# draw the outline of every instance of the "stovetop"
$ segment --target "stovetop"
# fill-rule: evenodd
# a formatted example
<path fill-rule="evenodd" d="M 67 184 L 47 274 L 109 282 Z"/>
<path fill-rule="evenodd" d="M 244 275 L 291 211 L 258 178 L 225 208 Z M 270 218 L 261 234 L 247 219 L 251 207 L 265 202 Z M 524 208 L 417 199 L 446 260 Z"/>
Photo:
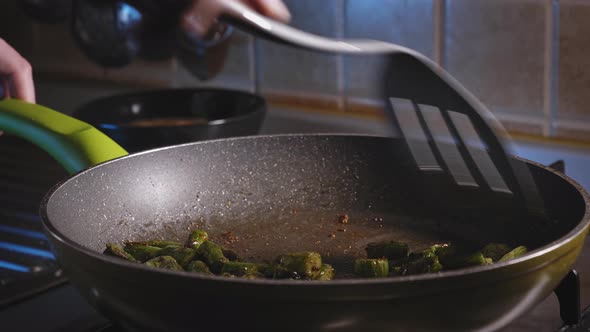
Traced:
<path fill-rule="evenodd" d="M 3 331 L 30 331 L 49 332 L 72 331 L 76 332 L 91 331 L 117 332 L 122 330 L 92 309 L 68 282 L 56 263 L 41 228 L 40 220 L 37 214 L 39 203 L 44 193 L 67 175 L 60 165 L 39 149 L 18 138 L 5 135 L 0 138 L 0 320 Z M 559 301 L 555 295 L 549 296 L 546 300 L 502 330 L 503 332 L 548 331 L 570 332 L 590 330 L 590 268 L 581 263 L 590 260 L 590 244 L 587 242 L 575 268 L 579 271 L 581 289 L 572 291 L 576 281 L 571 281 L 564 294 L 570 293 L 565 301 L 570 307 L 564 315 L 575 315 L 576 296 L 581 296 L 581 304 L 583 308 L 589 307 L 582 314 L 582 319 L 578 325 L 565 325 L 560 317 Z M 368 121 L 353 120 L 354 124 L 340 120 L 302 117 L 293 118 L 294 113 L 277 111 L 267 118 L 262 134 L 301 132 L 332 132 L 365 133 L 387 135 L 387 127 Z M 580 161 L 590 161 L 590 150 L 586 155 L 564 154 L 564 149 L 554 149 L 532 143 L 522 143 L 517 150 L 520 156 L 545 163 L 561 158 L 566 160 L 567 169 L 580 170 Z M 585 179 L 578 180 L 584 184 Z"/>

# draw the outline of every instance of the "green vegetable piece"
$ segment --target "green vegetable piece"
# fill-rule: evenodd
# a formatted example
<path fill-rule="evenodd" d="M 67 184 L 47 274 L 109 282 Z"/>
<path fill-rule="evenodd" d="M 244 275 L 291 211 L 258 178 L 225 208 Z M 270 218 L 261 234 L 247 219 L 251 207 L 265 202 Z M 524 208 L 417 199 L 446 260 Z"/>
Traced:
<path fill-rule="evenodd" d="M 511 249 L 508 245 L 501 243 L 489 243 L 481 249 L 482 254 L 486 257 L 491 258 L 493 262 L 497 261 L 506 254 L 511 251 Z"/>
<path fill-rule="evenodd" d="M 238 276 L 243 276 L 249 274 L 253 274 L 258 272 L 258 268 L 257 264 L 253 263 L 241 262 L 232 262 L 230 261 L 223 264 L 221 271 L 222 274 L 227 273 Z"/>
<path fill-rule="evenodd" d="M 413 253 L 411 254 L 407 263 L 403 265 L 401 269 L 394 272 L 396 273 L 400 273 L 403 275 L 409 275 L 427 273 L 432 273 L 441 271 L 443 267 L 440 262 L 432 247 L 425 250 L 420 253 Z"/>
<path fill-rule="evenodd" d="M 320 254 L 316 252 L 301 252 L 297 253 L 293 253 L 279 256 L 275 259 L 274 266 L 270 269 L 273 278 L 281 278 L 304 279 L 311 279 L 316 272 L 319 271 L 322 265 L 322 260 Z"/>
<path fill-rule="evenodd" d="M 205 262 L 198 260 L 194 260 L 189 263 L 186 267 L 186 271 L 191 272 L 209 274 L 213 274 Z"/>
<path fill-rule="evenodd" d="M 191 232 L 188 239 L 187 243 L 187 247 L 192 247 L 190 248 L 198 249 L 204 242 L 208 240 L 208 234 L 204 231 L 200 230 L 196 230 L 192 232 Z"/>
<path fill-rule="evenodd" d="M 461 246 L 453 244 L 444 244 L 440 245 L 435 245 L 424 251 L 433 251 L 438 258 L 442 265 L 446 267 L 446 263 L 450 260 L 459 255 L 463 255 L 469 253 L 469 250 Z"/>
<path fill-rule="evenodd" d="M 137 262 L 137 260 L 131 255 L 124 250 L 123 247 L 117 244 L 113 243 L 107 243 L 106 246 L 104 253 L 105 254 L 125 259 L 130 261 Z"/>
<path fill-rule="evenodd" d="M 161 248 L 157 247 L 149 246 L 141 244 L 136 244 L 128 243 L 124 248 L 125 251 L 130 254 L 136 259 L 142 262 L 144 262 L 155 257 L 160 255 Z"/>
<path fill-rule="evenodd" d="M 528 251 L 527 247 L 523 246 L 519 246 L 507 253 L 498 260 L 498 262 L 503 262 L 520 257 L 527 253 Z"/>
<path fill-rule="evenodd" d="M 428 248 L 423 250 L 422 252 L 425 253 L 432 253 L 438 256 L 442 255 L 446 254 L 444 252 L 449 250 L 449 248 L 452 250 L 456 249 L 457 246 L 451 246 L 448 244 L 435 244 Z"/>
<path fill-rule="evenodd" d="M 319 270 L 314 275 L 312 279 L 315 280 L 331 280 L 333 279 L 335 275 L 335 271 L 333 267 L 331 265 L 327 264 L 322 264 Z"/>
<path fill-rule="evenodd" d="M 404 266 L 390 266 L 390 276 L 402 276 L 406 274 L 406 270 Z"/>
<path fill-rule="evenodd" d="M 261 279 L 265 278 L 265 275 L 263 273 L 259 272 L 250 272 L 242 276 L 243 278 L 248 279 Z"/>
<path fill-rule="evenodd" d="M 257 268 L 257 271 L 262 274 L 268 277 L 273 277 L 272 275 L 273 271 L 272 270 L 272 266 L 268 264 L 264 263 L 255 263 Z"/>
<path fill-rule="evenodd" d="M 162 248 L 158 256 L 172 256 L 181 266 L 186 267 L 193 259 L 196 256 L 197 252 L 195 249 L 183 247 L 179 247 L 175 245 L 171 245 Z"/>
<path fill-rule="evenodd" d="M 467 254 L 460 254 L 452 256 L 447 258 L 445 262 L 441 262 L 446 269 L 455 269 L 473 266 L 486 265 L 494 262 L 490 259 L 488 259 L 479 251 L 473 253 Z"/>
<path fill-rule="evenodd" d="M 390 242 L 371 243 L 367 245 L 366 250 L 367 254 L 367 258 L 374 259 L 382 258 L 386 258 L 389 260 L 398 260 L 404 258 L 408 256 L 409 249 L 408 244 L 400 242 L 394 241 L 388 241 Z"/>
<path fill-rule="evenodd" d="M 444 269 L 453 269 L 477 265 L 482 265 L 487 263 L 486 259 L 480 251 L 475 252 L 467 247 L 455 244 L 444 244 L 442 245 L 436 245 L 426 250 L 430 250 L 434 249 L 434 253 L 438 258 Z"/>
<path fill-rule="evenodd" d="M 356 276 L 367 278 L 372 278 L 387 277 L 389 273 L 389 263 L 387 259 L 364 259 L 356 259 L 354 265 L 354 272 Z"/>
<path fill-rule="evenodd" d="M 197 252 L 202 259 L 210 268 L 214 273 L 219 273 L 222 268 L 224 263 L 229 262 L 229 261 L 223 254 L 222 248 L 213 242 L 209 240 L 205 241 L 198 247 Z"/>
<path fill-rule="evenodd" d="M 176 246 L 178 247 L 183 245 L 179 242 L 175 241 L 159 240 L 152 240 L 148 241 L 145 241 L 127 242 L 126 245 L 140 245 L 156 247 L 162 248 L 168 246 Z"/>
<path fill-rule="evenodd" d="M 180 271 L 184 271 L 183 269 L 173 257 L 169 256 L 159 256 L 154 258 L 153 258 L 145 262 L 146 265 L 155 268 L 160 268 Z"/>

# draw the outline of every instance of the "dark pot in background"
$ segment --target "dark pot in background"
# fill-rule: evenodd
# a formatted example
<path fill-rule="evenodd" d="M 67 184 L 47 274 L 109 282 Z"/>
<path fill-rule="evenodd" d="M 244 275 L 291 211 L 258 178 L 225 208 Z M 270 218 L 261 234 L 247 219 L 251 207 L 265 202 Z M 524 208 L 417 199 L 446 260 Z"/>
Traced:
<path fill-rule="evenodd" d="M 97 99 L 78 107 L 72 115 L 77 118 L 89 123 L 102 131 L 130 152 L 135 152 L 160 147 L 202 140 L 239 136 L 257 135 L 266 114 L 266 102 L 262 97 L 245 92 L 222 89 L 200 88 L 198 89 L 168 89 L 125 94 Z"/>

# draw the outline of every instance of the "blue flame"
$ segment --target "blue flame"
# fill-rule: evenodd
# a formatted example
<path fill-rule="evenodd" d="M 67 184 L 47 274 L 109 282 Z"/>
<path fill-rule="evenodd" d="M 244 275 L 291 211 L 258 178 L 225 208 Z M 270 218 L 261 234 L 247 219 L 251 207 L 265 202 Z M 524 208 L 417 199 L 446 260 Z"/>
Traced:
<path fill-rule="evenodd" d="M 0 268 L 4 269 L 11 270 L 19 272 L 30 272 L 30 269 L 27 267 L 9 262 L 0 260 Z"/>
<path fill-rule="evenodd" d="M 33 231 L 21 228 L 3 225 L 0 225 L 0 232 L 5 232 L 19 235 L 37 239 L 45 240 L 48 238 L 41 232 Z"/>
<path fill-rule="evenodd" d="M 0 249 L 4 249 L 6 250 L 13 251 L 25 254 L 30 255 L 46 258 L 55 260 L 55 256 L 49 251 L 40 249 L 37 249 L 26 246 L 5 242 L 0 241 Z"/>
<path fill-rule="evenodd" d="M 4 211 L 0 211 L 0 216 L 13 217 L 21 219 L 28 222 L 32 222 L 37 223 L 41 221 L 41 219 L 38 215 L 30 213 L 14 212 Z"/>

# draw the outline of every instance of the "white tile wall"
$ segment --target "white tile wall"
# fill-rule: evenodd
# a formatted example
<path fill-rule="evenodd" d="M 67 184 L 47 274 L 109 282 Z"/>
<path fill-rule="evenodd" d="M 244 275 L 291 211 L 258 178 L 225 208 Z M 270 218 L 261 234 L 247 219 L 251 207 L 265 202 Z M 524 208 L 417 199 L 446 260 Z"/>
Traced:
<path fill-rule="evenodd" d="M 411 47 L 442 63 L 452 74 L 496 113 L 509 129 L 527 133 L 590 140 L 590 112 L 588 108 L 590 92 L 589 33 L 590 1 L 584 0 L 285 0 L 293 15 L 292 25 L 307 31 L 330 37 L 352 37 L 381 39 Z M 66 24 L 52 26 L 31 22 L 20 13 L 14 0 L 4 1 L 0 17 L 0 35 L 13 42 L 16 47 L 31 60 L 37 73 L 68 77 L 120 82 L 132 87 L 153 87 L 218 86 L 259 92 L 269 97 L 286 96 L 305 104 L 346 109 L 356 111 L 354 105 L 366 103 L 370 112 L 380 112 L 375 106 L 375 74 L 379 69 L 379 63 L 365 59 L 353 59 L 298 50 L 253 38 L 245 33 L 235 33 L 223 69 L 215 79 L 205 82 L 199 81 L 175 59 L 155 63 L 138 60 L 127 68 L 115 70 L 100 68 L 83 56 L 73 43 Z"/>

